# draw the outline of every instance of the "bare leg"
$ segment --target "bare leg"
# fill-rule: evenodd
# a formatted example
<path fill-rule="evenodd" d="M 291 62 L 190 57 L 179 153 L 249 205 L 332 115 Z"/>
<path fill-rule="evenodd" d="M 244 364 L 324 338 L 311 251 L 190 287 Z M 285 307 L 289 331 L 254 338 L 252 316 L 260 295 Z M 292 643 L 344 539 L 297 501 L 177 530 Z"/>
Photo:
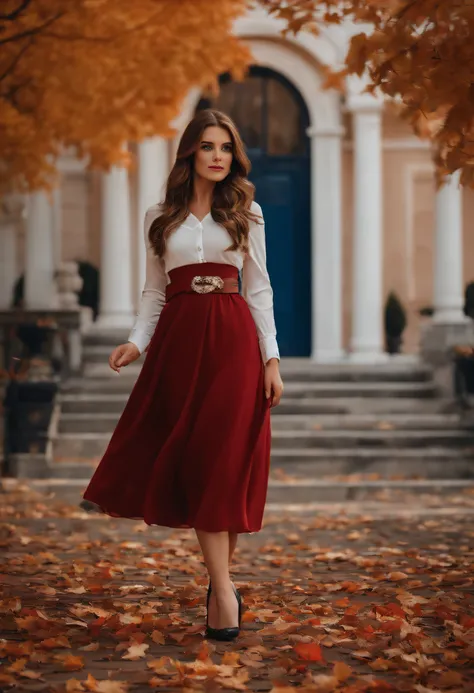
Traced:
<path fill-rule="evenodd" d="M 229 575 L 229 532 L 207 532 L 200 530 L 195 530 L 212 584 L 212 593 L 215 598 L 216 610 L 209 613 L 209 626 L 213 628 L 221 628 L 236 627 L 238 623 L 238 605 Z"/>
<path fill-rule="evenodd" d="M 213 590 L 209 601 L 209 623 L 212 624 L 216 622 L 217 614 L 217 603 L 216 596 Z M 236 546 L 238 537 L 238 533 L 229 532 L 229 570 L 231 565 L 232 559 Z"/>
<path fill-rule="evenodd" d="M 229 567 L 231 566 L 232 560 L 233 555 L 237 544 L 238 534 L 238 533 L 229 532 Z"/>

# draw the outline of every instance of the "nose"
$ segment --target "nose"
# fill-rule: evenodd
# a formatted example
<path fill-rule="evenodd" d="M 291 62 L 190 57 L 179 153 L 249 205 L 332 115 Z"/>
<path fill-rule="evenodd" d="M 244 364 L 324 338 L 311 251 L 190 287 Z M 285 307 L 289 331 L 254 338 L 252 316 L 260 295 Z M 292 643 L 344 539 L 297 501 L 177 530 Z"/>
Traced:
<path fill-rule="evenodd" d="M 220 151 L 216 149 L 215 151 L 214 149 L 214 154 L 213 158 L 216 162 L 221 160 L 221 155 Z"/>

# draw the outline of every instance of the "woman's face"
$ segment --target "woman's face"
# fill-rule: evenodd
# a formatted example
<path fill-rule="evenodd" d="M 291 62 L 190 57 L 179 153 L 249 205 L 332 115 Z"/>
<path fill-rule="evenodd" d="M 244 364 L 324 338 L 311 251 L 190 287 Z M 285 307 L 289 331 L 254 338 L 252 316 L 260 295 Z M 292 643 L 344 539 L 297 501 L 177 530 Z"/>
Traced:
<path fill-rule="evenodd" d="M 204 130 L 197 150 L 195 154 L 194 163 L 195 173 L 205 179 L 215 182 L 222 181 L 229 174 L 233 157 L 233 145 L 229 132 L 225 129 L 218 126 L 209 126 Z"/>

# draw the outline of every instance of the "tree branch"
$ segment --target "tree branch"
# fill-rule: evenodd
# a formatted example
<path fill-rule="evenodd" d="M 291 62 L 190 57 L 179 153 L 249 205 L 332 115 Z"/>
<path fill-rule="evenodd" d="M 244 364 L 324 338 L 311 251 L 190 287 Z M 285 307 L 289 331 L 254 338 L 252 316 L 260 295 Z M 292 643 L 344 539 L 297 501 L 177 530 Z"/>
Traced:
<path fill-rule="evenodd" d="M 21 39 L 34 36 L 40 33 L 45 29 L 50 26 L 61 17 L 65 14 L 61 12 L 57 14 L 45 22 L 41 25 L 32 29 L 21 32 L 0 40 L 0 45 L 4 45 L 12 42 L 21 40 Z"/>
<path fill-rule="evenodd" d="M 411 0 L 393 16 L 393 18 L 398 20 L 402 18 L 416 3 L 416 0 Z"/>
<path fill-rule="evenodd" d="M 23 54 L 29 49 L 33 42 L 34 38 L 33 36 L 29 37 L 29 41 L 24 44 L 18 53 L 12 61 L 9 67 L 7 67 L 5 71 L 0 76 L 0 82 L 4 80 L 7 76 L 13 72 Z"/>
<path fill-rule="evenodd" d="M 28 6 L 31 2 L 31 0 L 22 0 L 20 6 L 15 10 L 7 14 L 0 14 L 0 21 L 14 21 Z"/>

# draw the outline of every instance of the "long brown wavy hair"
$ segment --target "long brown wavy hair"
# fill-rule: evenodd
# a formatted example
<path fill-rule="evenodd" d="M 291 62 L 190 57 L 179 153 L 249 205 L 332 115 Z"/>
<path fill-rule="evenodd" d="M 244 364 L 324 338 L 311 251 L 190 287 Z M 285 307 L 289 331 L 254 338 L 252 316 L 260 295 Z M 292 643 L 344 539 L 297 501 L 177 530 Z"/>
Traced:
<path fill-rule="evenodd" d="M 233 243 L 226 249 L 230 251 L 240 250 L 248 252 L 249 222 L 259 222 L 259 217 L 250 211 L 255 189 L 253 184 L 247 179 L 251 166 L 236 126 L 230 117 L 219 111 L 212 109 L 200 110 L 186 127 L 179 144 L 176 160 L 167 180 L 165 200 L 160 204 L 160 215 L 152 222 L 149 232 L 149 240 L 157 256 L 162 257 L 166 248 L 166 240 L 175 229 L 185 220 L 189 213 L 189 204 L 193 195 L 194 155 L 199 147 L 204 130 L 210 126 L 218 126 L 228 131 L 232 144 L 232 152 L 233 156 L 230 171 L 226 178 L 215 185 L 211 209 L 212 218 L 227 229 Z"/>

